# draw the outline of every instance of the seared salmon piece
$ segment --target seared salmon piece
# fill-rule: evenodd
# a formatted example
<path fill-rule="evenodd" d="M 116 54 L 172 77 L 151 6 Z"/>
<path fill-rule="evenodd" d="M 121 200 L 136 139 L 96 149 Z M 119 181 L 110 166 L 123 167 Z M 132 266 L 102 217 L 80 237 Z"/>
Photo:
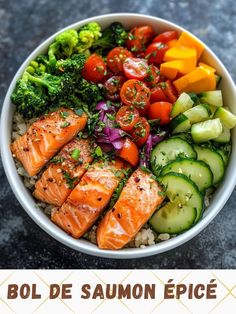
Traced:
<path fill-rule="evenodd" d="M 11 144 L 11 149 L 12 153 L 21 163 L 30 176 L 36 175 L 45 164 L 56 154 L 59 149 L 67 143 L 80 131 L 84 128 L 87 122 L 87 116 L 84 112 L 82 116 L 76 115 L 73 110 L 61 108 L 60 110 L 47 114 L 32 124 L 26 133 Z"/>
<path fill-rule="evenodd" d="M 164 199 L 161 187 L 158 184 L 151 176 L 150 174 L 138 169 L 128 179 L 127 183 L 123 189 L 118 200 L 114 206 L 104 217 L 98 227 L 97 232 L 97 240 L 99 248 L 104 249 L 109 249 L 114 250 L 119 249 L 126 245 L 137 233 L 152 215 L 158 206 L 162 203 Z"/>
<path fill-rule="evenodd" d="M 79 180 L 85 172 L 87 168 L 93 159 L 92 154 L 94 150 L 93 144 L 90 139 L 79 139 L 75 138 L 70 142 L 64 146 L 57 156 L 52 158 L 49 166 L 43 173 L 40 179 L 36 182 L 35 189 L 33 193 L 34 196 L 41 201 L 53 205 L 58 206 L 62 206 L 62 205 L 74 187 L 78 184 Z"/>
<path fill-rule="evenodd" d="M 124 172 L 121 170 L 126 170 L 128 166 L 121 160 L 117 159 L 114 161 L 98 161 L 92 164 L 88 170 L 83 176 L 81 180 L 71 193 L 64 204 L 59 208 L 54 208 L 52 211 L 51 218 L 53 222 L 70 234 L 75 238 L 80 238 L 92 226 L 108 204 L 113 193 L 124 176 Z"/>

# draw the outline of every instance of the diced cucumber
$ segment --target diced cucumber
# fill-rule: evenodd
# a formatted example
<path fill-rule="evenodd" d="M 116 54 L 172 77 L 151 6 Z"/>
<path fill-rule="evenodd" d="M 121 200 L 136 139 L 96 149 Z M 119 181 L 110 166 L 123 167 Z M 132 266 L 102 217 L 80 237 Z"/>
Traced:
<path fill-rule="evenodd" d="M 191 108 L 192 107 L 194 103 L 191 98 L 187 93 L 182 93 L 179 97 L 174 104 L 172 108 L 171 115 L 172 119 L 173 118 L 177 116 L 181 113 L 182 113 L 187 110 Z"/>
<path fill-rule="evenodd" d="M 174 203 L 169 202 L 162 207 L 153 215 L 149 221 L 149 223 L 154 230 L 158 233 L 162 233 L 177 234 L 189 229 L 194 223 L 197 215 L 195 206 L 184 205 L 181 207 Z"/>
<path fill-rule="evenodd" d="M 213 117 L 215 113 L 218 108 L 218 107 L 210 105 L 209 106 L 209 107 L 211 111 L 210 119 L 211 118 Z"/>
<path fill-rule="evenodd" d="M 196 158 L 197 155 L 195 151 L 188 142 L 180 138 L 176 138 L 175 137 L 167 139 L 161 142 L 152 150 L 150 162 L 151 162 L 151 167 L 154 174 L 158 176 L 160 173 L 162 169 L 168 162 L 177 158 L 177 157 L 182 158 Z"/>
<path fill-rule="evenodd" d="M 224 108 L 220 107 L 216 110 L 214 117 L 220 119 L 224 127 L 228 128 L 229 129 L 233 128 L 236 124 L 236 116 L 228 110 Z"/>
<path fill-rule="evenodd" d="M 188 93 L 188 94 L 194 103 L 194 107 L 195 106 L 200 104 L 200 100 L 196 93 Z"/>
<path fill-rule="evenodd" d="M 209 119 L 212 113 L 210 108 L 209 105 L 205 104 L 200 104 L 184 112 L 184 115 L 189 119 L 191 124 L 204 121 L 208 119 Z"/>
<path fill-rule="evenodd" d="M 223 129 L 220 119 L 211 119 L 213 120 L 209 120 L 202 122 L 197 123 L 192 125 L 191 132 L 192 137 L 195 143 L 207 142 L 208 141 L 216 138 L 222 133 Z"/>
<path fill-rule="evenodd" d="M 196 184 L 200 191 L 202 191 L 212 186 L 213 179 L 213 175 L 211 171 L 209 166 L 204 162 L 199 160 L 189 159 L 181 159 L 170 162 L 163 169 L 160 175 L 164 175 L 170 172 L 181 173 L 185 175 L 189 178 Z"/>
<path fill-rule="evenodd" d="M 231 136 L 230 129 L 228 129 L 224 127 L 223 126 L 223 131 L 218 137 L 214 139 L 215 142 L 222 143 L 229 143 L 231 138 Z"/>
<path fill-rule="evenodd" d="M 216 91 L 211 91 L 203 92 L 199 94 L 200 100 L 201 102 L 218 107 L 222 107 L 223 105 L 223 101 L 222 94 L 221 90 L 214 90 Z"/>
<path fill-rule="evenodd" d="M 204 161 L 207 165 L 208 164 L 213 174 L 213 185 L 215 185 L 219 183 L 222 179 L 224 175 L 225 165 L 224 167 L 224 162 L 220 154 L 215 150 L 211 148 L 196 146 L 198 145 L 194 145 L 194 150 L 196 151 L 197 155 L 197 159 L 200 160 Z"/>
<path fill-rule="evenodd" d="M 179 233 L 190 228 L 190 227 L 200 219 L 202 213 L 203 205 L 203 197 L 199 191 L 195 183 L 184 175 L 171 172 L 160 178 L 160 183 L 164 186 L 166 194 L 170 202 L 165 205 L 158 210 L 152 217 L 149 222 L 155 231 L 161 233 L 165 232 L 170 233 Z"/>
<path fill-rule="evenodd" d="M 170 125 L 173 134 L 178 133 L 184 132 L 190 129 L 191 128 L 191 124 L 189 120 L 184 114 L 181 114 L 179 115 L 171 121 Z"/>
<path fill-rule="evenodd" d="M 222 79 L 223 78 L 219 75 L 215 74 L 216 84 L 217 88 L 218 87 Z"/>

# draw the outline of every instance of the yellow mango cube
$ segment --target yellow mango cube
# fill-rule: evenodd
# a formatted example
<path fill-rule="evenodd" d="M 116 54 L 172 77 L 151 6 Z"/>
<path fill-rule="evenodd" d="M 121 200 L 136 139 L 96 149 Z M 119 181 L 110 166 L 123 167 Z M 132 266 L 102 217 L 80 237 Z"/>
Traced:
<path fill-rule="evenodd" d="M 204 49 L 204 46 L 199 40 L 188 33 L 186 32 L 182 32 L 178 40 L 180 45 L 183 46 L 196 49 L 197 53 L 197 59 L 198 61 Z"/>

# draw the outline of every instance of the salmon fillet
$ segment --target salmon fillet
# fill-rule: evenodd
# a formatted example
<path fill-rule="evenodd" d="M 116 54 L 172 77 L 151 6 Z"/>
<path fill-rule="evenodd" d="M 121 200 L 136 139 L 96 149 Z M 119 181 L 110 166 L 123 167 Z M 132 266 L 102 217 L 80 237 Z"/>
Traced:
<path fill-rule="evenodd" d="M 102 162 L 104 161 L 99 161 L 92 164 L 79 183 L 70 194 L 66 201 L 61 208 L 54 208 L 52 211 L 51 218 L 53 222 L 70 234 L 75 238 L 80 238 L 92 226 L 108 204 L 113 193 L 124 176 L 123 170 L 127 169 L 126 164 L 117 158 L 114 162 L 110 161 Z"/>
<path fill-rule="evenodd" d="M 53 205 L 58 206 L 62 206 L 62 205 L 76 184 L 78 184 L 79 180 L 85 172 L 87 168 L 93 159 L 92 154 L 94 150 L 92 144 L 91 139 L 79 139 L 75 138 L 70 142 L 64 146 L 57 156 L 52 159 L 50 164 L 48 168 L 43 173 L 40 179 L 36 182 L 35 189 L 33 193 L 34 196 L 41 201 Z M 75 155 L 77 152 L 77 156 Z"/>
<path fill-rule="evenodd" d="M 116 250 L 121 248 L 127 244 L 137 233 L 153 214 L 157 207 L 161 204 L 164 199 L 161 187 L 158 184 L 151 176 L 152 175 L 139 169 L 137 169 L 130 177 L 122 191 L 118 200 L 112 209 L 104 217 L 98 227 L 97 232 L 97 240 L 99 248 Z"/>
<path fill-rule="evenodd" d="M 31 126 L 26 133 L 11 144 L 11 150 L 13 154 L 22 164 L 30 176 L 33 176 L 38 173 L 43 166 L 56 154 L 59 149 L 67 143 L 81 130 L 85 127 L 87 120 L 87 116 L 84 112 L 82 116 L 76 115 L 72 110 L 63 108 L 59 110 L 45 115 L 34 123 Z"/>

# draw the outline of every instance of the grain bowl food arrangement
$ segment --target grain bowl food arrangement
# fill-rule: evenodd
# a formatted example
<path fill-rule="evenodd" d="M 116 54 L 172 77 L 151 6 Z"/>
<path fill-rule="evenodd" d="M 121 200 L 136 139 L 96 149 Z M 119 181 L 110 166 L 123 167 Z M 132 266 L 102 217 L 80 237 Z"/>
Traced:
<path fill-rule="evenodd" d="M 91 242 L 101 250 L 130 250 L 137 248 L 144 250 L 153 245 L 157 246 L 180 236 L 197 226 L 211 203 L 211 199 L 223 180 L 231 154 L 231 130 L 236 126 L 236 117 L 229 109 L 220 86 L 224 79 L 217 69 L 202 58 L 205 48 L 203 43 L 186 31 L 179 31 L 167 26 L 161 32 L 150 23 L 138 23 L 128 28 L 117 18 L 104 27 L 95 19 L 77 27 L 66 29 L 54 37 L 43 52 L 35 55 L 21 71 L 10 97 L 15 109 L 12 120 L 11 142 L 10 147 L 17 171 L 35 201 L 36 210 L 47 217 L 64 232 L 75 239 L 83 239 L 84 243 Z"/>

